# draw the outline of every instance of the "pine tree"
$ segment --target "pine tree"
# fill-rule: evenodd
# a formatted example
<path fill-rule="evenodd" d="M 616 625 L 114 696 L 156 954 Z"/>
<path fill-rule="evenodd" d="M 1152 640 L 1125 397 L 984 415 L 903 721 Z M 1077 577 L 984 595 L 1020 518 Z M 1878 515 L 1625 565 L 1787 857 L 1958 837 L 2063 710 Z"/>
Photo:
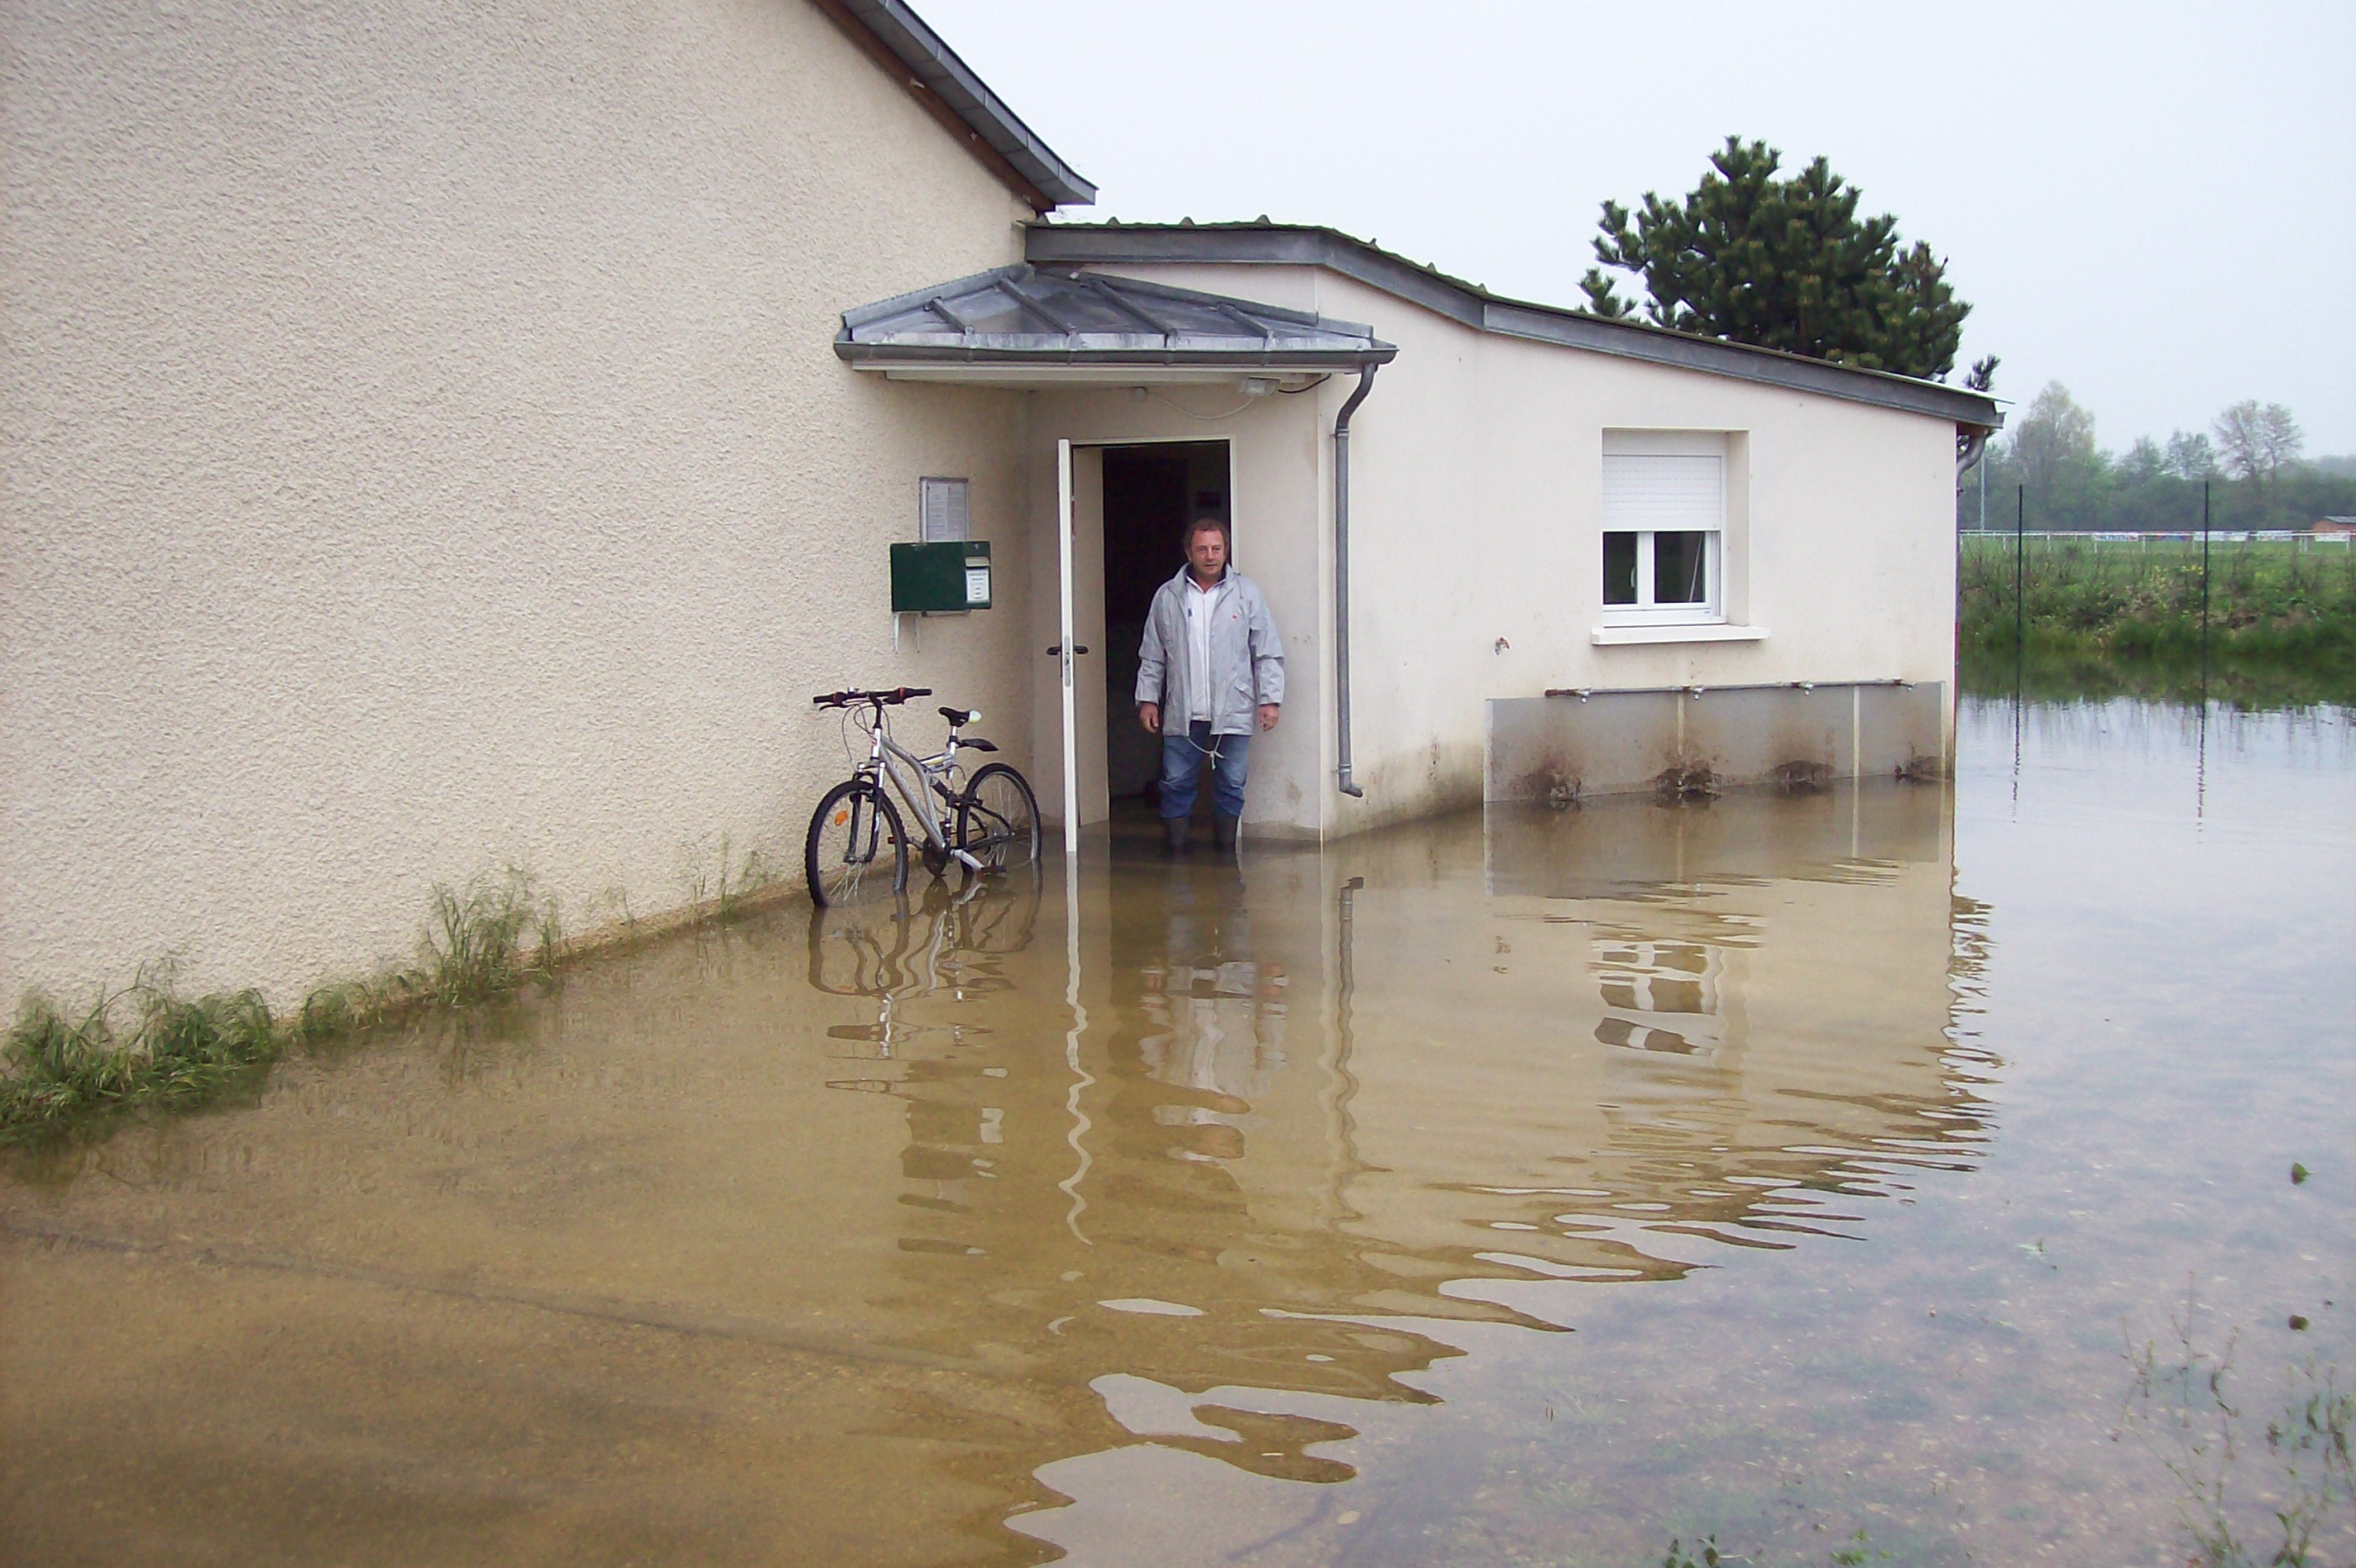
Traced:
<path fill-rule="evenodd" d="M 1858 219 L 1859 194 L 1819 157 L 1798 173 L 1780 178 L 1780 151 L 1730 136 L 1696 189 L 1676 202 L 1646 192 L 1638 213 L 1606 200 L 1593 249 L 1603 266 L 1640 276 L 1650 296 L 1643 312 L 1655 325 L 1858 367 L 1940 379 L 1952 371 L 1968 304 L 1954 298 L 1940 261 L 1924 242 L 1904 247 L 1891 215 Z M 1580 283 L 1594 314 L 1615 319 L 1635 314 L 1601 268 L 1590 268 Z M 1991 357 L 1974 367 L 1968 383 L 1985 391 L 1997 364 Z"/>

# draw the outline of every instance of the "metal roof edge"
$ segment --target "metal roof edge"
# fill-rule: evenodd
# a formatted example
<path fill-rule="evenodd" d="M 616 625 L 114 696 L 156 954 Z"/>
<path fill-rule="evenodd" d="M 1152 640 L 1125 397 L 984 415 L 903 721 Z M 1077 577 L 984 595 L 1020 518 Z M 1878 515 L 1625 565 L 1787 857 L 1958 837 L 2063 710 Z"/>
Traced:
<path fill-rule="evenodd" d="M 970 291 L 991 282 L 1029 276 L 1034 270 L 1029 262 L 1016 262 L 911 291 L 883 300 L 848 309 L 840 314 L 843 328 L 837 337 L 845 341 L 852 330 L 870 322 L 937 297 Z"/>
<path fill-rule="evenodd" d="M 1070 268 L 1041 268 L 1019 261 L 843 310 L 833 343 L 838 357 L 855 363 L 907 360 L 973 361 L 1040 356 L 1039 349 L 1012 350 L 969 343 L 958 346 L 894 344 L 859 340 L 859 328 L 944 298 L 973 293 L 991 285 L 1011 285 L 1039 277 L 1091 280 L 1101 289 L 1181 304 L 1242 308 L 1312 330 L 1366 339 L 1364 347 L 1346 349 L 1267 348 L 1253 354 L 1231 349 L 1199 357 L 1192 350 L 1065 349 L 1060 352 L 1096 363 L 1178 364 L 1206 363 L 1290 363 L 1320 368 L 1390 363 L 1398 348 L 1376 337 L 1371 325 L 1143 279 L 1117 278 Z"/>
<path fill-rule="evenodd" d="M 1093 204 L 1098 187 L 1070 166 L 1032 131 L 904 0 L 814 0 L 821 11 L 848 17 L 865 29 L 926 88 L 1032 188 L 1024 197 L 1044 197 L 1048 206 Z"/>
<path fill-rule="evenodd" d="M 853 365 L 1066 364 L 1145 368 L 1164 366 L 1328 371 L 1372 364 L 1388 364 L 1398 353 L 1395 346 L 1380 345 L 1365 349 L 1295 349 L 1211 350 L 1123 348 L 1110 349 L 1070 348 L 1050 351 L 958 345 L 861 343 L 838 336 L 833 344 L 838 357 Z"/>
<path fill-rule="evenodd" d="M 1783 387 L 1946 420 L 1977 429 L 1998 430 L 2005 421 L 1994 400 L 1985 394 L 1888 373 L 1504 296 L 1327 227 L 1251 223 L 1198 224 L 1031 224 L 1025 248 L 1033 262 L 1137 264 L 1218 261 L 1321 266 L 1479 330 Z"/>

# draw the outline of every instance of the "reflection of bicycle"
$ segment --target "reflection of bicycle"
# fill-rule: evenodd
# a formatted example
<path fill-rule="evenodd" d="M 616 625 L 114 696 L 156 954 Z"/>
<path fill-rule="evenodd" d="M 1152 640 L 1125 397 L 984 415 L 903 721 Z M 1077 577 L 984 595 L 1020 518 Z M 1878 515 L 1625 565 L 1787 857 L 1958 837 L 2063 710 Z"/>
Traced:
<path fill-rule="evenodd" d="M 987 880 L 970 878 L 955 892 L 937 883 L 910 911 L 905 901 L 821 907 L 814 914 L 808 930 L 809 980 L 813 988 L 831 995 L 872 997 L 879 1004 L 873 1022 L 830 1026 L 829 1038 L 853 1043 L 856 1057 L 889 1058 L 913 1029 L 895 1017 L 901 1003 L 946 991 L 960 997 L 1004 992 L 1013 986 L 992 964 L 968 965 L 966 955 L 1012 953 L 1029 945 L 1036 923 L 1044 884 L 1040 868 L 1034 863 Z"/>
<path fill-rule="evenodd" d="M 996 752 L 993 742 L 961 735 L 963 726 L 980 718 L 978 711 L 941 707 L 951 728 L 943 752 L 921 758 L 892 740 L 884 709 L 932 693 L 928 688 L 903 688 L 888 691 L 847 690 L 814 697 L 816 706 L 841 709 L 867 706 L 868 759 L 823 797 L 810 821 L 806 842 L 806 871 L 812 901 L 823 907 L 897 899 L 906 888 L 910 842 L 892 795 L 896 792 L 922 829 L 924 862 L 937 878 L 956 863 L 974 877 L 1035 863 L 1042 840 L 1034 793 L 1019 771 L 1005 763 L 988 763 L 962 784 L 959 751 Z"/>
<path fill-rule="evenodd" d="M 966 992 L 998 991 L 1010 987 L 989 965 L 981 974 L 962 960 L 1016 953 L 1031 945 L 1044 890 L 1041 869 L 1035 863 L 985 880 L 970 879 L 956 891 L 937 883 L 920 900 L 826 907 L 813 917 L 808 930 L 809 983 L 814 989 L 832 995 L 898 998 L 927 994 L 946 987 Z"/>

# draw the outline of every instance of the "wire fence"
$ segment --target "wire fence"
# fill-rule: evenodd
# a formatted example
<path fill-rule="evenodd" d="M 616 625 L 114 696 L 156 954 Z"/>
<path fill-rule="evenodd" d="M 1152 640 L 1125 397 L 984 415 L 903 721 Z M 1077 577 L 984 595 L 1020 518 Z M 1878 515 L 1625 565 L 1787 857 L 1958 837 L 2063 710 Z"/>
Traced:
<path fill-rule="evenodd" d="M 1963 646 L 1982 651 L 2035 644 L 2052 649 L 2072 646 L 2131 656 L 2235 655 L 2283 658 L 2327 658 L 2344 663 L 2356 642 L 2356 550 L 2343 535 L 2301 531 L 2226 530 L 2112 533 L 2015 529 L 1964 530 L 1958 540 L 1959 609 Z"/>
<path fill-rule="evenodd" d="M 1992 527 L 1987 529 L 1965 528 L 1959 534 L 1967 544 L 2001 540 L 2008 549 L 2016 539 L 2030 541 L 2079 541 L 2098 544 L 2130 544 L 2143 546 L 2178 544 L 2199 545 L 2203 536 L 2199 528 L 2127 532 L 2084 530 L 2019 530 Z M 2206 536 L 2212 544 L 2289 544 L 2301 553 L 2313 549 L 2328 553 L 2348 549 L 2356 536 L 2338 533 L 2318 533 L 2308 530 L 2211 530 Z"/>

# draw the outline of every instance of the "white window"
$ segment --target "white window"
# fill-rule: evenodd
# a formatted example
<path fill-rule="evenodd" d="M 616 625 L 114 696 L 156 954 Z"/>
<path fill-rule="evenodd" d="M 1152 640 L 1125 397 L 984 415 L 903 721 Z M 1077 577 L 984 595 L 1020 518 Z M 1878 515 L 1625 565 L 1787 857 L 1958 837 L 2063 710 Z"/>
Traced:
<path fill-rule="evenodd" d="M 969 480 L 960 477 L 924 477 L 920 479 L 920 542 L 968 542 L 970 539 Z"/>
<path fill-rule="evenodd" d="M 1724 620 L 1724 549 L 1727 461 L 1724 437 L 1714 432 L 1608 432 L 1603 457 L 1601 554 L 1604 625 L 1709 624 Z"/>

